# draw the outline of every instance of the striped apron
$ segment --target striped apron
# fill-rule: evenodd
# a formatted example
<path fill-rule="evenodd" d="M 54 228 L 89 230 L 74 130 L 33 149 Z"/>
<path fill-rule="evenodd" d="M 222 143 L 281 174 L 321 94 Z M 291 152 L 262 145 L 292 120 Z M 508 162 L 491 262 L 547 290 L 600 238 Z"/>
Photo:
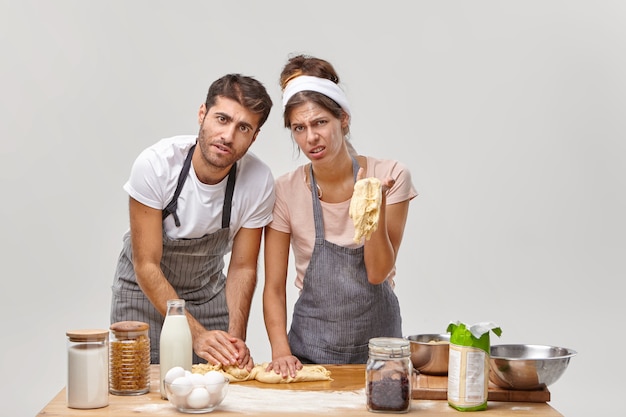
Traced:
<path fill-rule="evenodd" d="M 399 302 L 389 283 L 386 281 L 379 285 L 373 285 L 368 282 L 364 259 L 364 247 L 354 248 L 343 247 L 325 240 L 322 210 L 317 194 L 317 187 L 311 166 L 310 174 L 316 238 L 312 256 L 304 277 L 302 291 L 294 307 L 293 317 L 289 334 L 289 342 L 292 353 L 303 363 L 336 364 L 366 363 L 368 358 L 368 342 L 371 337 L 402 337 Z M 353 158 L 353 167 L 355 182 L 358 169 L 358 163 Z"/>
<path fill-rule="evenodd" d="M 229 317 L 225 294 L 224 257 L 229 249 L 229 230 L 232 196 L 234 188 L 237 165 L 233 165 L 229 174 L 222 216 L 222 229 L 197 239 L 170 239 L 163 231 L 163 251 L 160 265 L 163 273 L 175 290 L 180 298 L 184 299 L 187 310 L 207 329 L 228 331 Z M 156 309 L 138 286 L 132 262 L 132 251 L 130 234 L 126 233 L 123 240 L 123 247 L 119 257 L 114 283 L 112 287 L 111 323 L 128 320 L 142 321 L 149 324 L 151 351 L 151 363 L 155 364 L 159 363 L 159 339 L 164 318 Z M 190 150 L 184 164 L 173 199 L 163 211 L 163 219 L 170 214 L 174 215 L 176 224 L 180 225 L 176 211 L 176 202 L 190 169 L 194 146 Z M 202 363 L 207 361 L 198 357 L 194 352 L 193 363 Z"/>

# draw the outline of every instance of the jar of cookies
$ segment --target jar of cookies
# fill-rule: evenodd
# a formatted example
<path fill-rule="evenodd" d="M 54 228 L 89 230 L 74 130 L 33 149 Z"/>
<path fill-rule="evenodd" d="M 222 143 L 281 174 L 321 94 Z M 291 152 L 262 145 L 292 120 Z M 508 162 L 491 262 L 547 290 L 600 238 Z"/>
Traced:
<path fill-rule="evenodd" d="M 409 411 L 411 403 L 411 386 L 412 364 L 410 360 L 410 341 L 400 338 L 381 337 L 369 339 L 369 355 L 366 367 L 366 395 L 368 411 L 386 413 L 405 413 Z"/>
<path fill-rule="evenodd" d="M 149 324 L 138 321 L 123 321 L 115 323 L 110 326 L 109 358 L 109 393 L 117 395 L 140 395 L 150 392 L 150 351 Z"/>

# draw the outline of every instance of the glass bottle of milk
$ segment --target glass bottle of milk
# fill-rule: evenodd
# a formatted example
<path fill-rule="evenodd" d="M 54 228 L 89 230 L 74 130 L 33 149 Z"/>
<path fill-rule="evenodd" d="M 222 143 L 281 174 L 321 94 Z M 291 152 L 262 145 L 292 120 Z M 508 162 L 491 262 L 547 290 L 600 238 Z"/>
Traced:
<path fill-rule="evenodd" d="M 185 300 L 181 299 L 173 299 L 167 301 L 167 311 L 162 328 L 160 336 L 160 392 L 163 399 L 167 398 L 163 382 L 166 373 L 175 366 L 179 366 L 191 372 L 193 351 L 191 331 L 189 325 L 185 312 Z"/>

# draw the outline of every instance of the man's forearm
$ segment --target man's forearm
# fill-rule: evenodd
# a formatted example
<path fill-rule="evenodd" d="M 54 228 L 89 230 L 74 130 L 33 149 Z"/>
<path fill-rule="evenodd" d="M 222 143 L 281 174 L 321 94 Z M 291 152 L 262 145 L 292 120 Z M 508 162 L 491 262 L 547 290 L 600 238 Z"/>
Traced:
<path fill-rule="evenodd" d="M 157 310 L 164 316 L 167 314 L 167 301 L 171 299 L 177 299 L 179 297 L 175 290 L 163 274 L 159 266 L 146 266 L 139 268 L 135 268 L 138 284 L 143 292 Z"/>
<path fill-rule="evenodd" d="M 229 333 L 233 336 L 237 337 L 245 341 L 246 339 L 247 327 L 252 300 L 256 286 L 257 277 L 256 276 L 256 271 L 229 271 L 229 275 L 226 281 L 226 298 L 229 311 Z"/>

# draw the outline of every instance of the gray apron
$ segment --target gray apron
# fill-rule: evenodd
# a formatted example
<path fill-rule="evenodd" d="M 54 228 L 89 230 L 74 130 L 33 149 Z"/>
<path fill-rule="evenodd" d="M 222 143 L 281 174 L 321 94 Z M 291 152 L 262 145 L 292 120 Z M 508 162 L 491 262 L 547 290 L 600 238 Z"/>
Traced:
<path fill-rule="evenodd" d="M 165 276 L 181 298 L 185 300 L 186 309 L 206 328 L 228 331 L 229 317 L 225 294 L 224 256 L 229 251 L 229 230 L 232 196 L 234 189 L 237 165 L 233 165 L 229 174 L 222 216 L 222 229 L 197 239 L 171 239 L 163 231 L 163 252 L 160 266 Z M 126 233 L 123 240 L 123 247 L 118 260 L 115 281 L 112 288 L 111 323 L 128 320 L 148 322 L 151 347 L 151 363 L 155 364 L 159 363 L 159 339 L 164 318 L 156 309 L 138 286 L 132 262 L 132 252 L 130 234 Z M 163 212 L 163 219 L 172 214 L 178 227 L 180 223 L 176 211 L 176 202 L 190 169 L 194 146 L 190 149 L 180 174 L 174 197 Z M 202 363 L 207 361 L 198 357 L 194 352 L 193 363 Z"/>
<path fill-rule="evenodd" d="M 364 259 L 364 247 L 354 248 L 343 247 L 325 240 L 322 210 L 318 195 L 312 167 L 310 173 L 316 238 L 310 262 L 304 276 L 302 291 L 294 307 L 293 318 L 288 337 L 292 354 L 304 363 L 339 364 L 366 363 L 368 358 L 368 340 L 374 337 L 402 337 L 400 310 L 398 300 L 387 280 L 379 285 L 373 285 L 368 282 Z M 359 166 L 353 158 L 353 166 L 355 182 Z"/>

